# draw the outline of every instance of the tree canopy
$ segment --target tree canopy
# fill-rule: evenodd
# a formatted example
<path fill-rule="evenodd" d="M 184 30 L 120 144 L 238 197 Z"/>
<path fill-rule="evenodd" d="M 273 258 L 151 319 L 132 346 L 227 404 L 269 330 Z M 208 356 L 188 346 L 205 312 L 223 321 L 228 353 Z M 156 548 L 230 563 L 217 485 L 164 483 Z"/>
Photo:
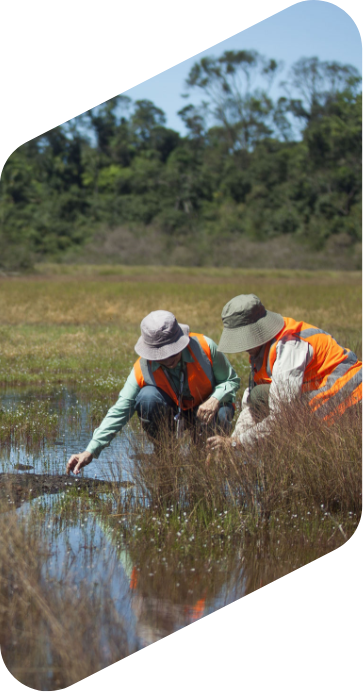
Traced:
<path fill-rule="evenodd" d="M 361 238 L 361 83 L 359 73 L 351 66 L 304 57 L 292 66 L 275 99 L 271 95 L 271 86 L 278 78 L 281 67 L 276 60 L 264 58 L 255 51 L 228 51 L 218 58 L 207 57 L 194 64 L 187 79 L 188 99 L 192 93 L 202 95 L 197 104 L 189 103 L 178 113 L 187 127 L 187 136 L 167 128 L 165 113 L 147 98 L 134 102 L 121 95 L 19 147 L 5 164 L 0 187 L 0 268 L 29 266 L 34 259 L 58 259 L 82 250 L 100 230 L 106 234 L 125 227 L 136 240 L 151 229 L 160 242 L 188 243 L 208 242 L 251 239 L 263 241 L 280 235 L 305 239 L 312 248 L 322 248 L 330 236 L 343 234 L 352 245 Z M 127 253 L 120 253 L 119 261 L 128 261 Z"/>

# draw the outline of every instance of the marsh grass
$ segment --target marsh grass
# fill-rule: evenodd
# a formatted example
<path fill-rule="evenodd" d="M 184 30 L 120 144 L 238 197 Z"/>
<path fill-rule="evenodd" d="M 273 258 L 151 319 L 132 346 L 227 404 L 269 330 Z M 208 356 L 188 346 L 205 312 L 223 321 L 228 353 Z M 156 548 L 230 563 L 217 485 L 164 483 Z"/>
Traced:
<path fill-rule="evenodd" d="M 143 317 L 153 309 L 171 310 L 181 322 L 189 324 L 192 331 L 205 333 L 218 343 L 222 327 L 220 315 L 223 305 L 232 297 L 241 293 L 256 293 L 271 310 L 306 321 L 333 334 L 343 346 L 353 348 L 359 357 L 361 349 L 361 273 L 315 272 L 218 270 L 170 268 L 105 267 L 105 272 L 113 272 L 112 276 L 102 273 L 102 267 L 58 267 L 56 278 L 51 268 L 48 275 L 0 280 L 0 308 L 2 325 L 0 329 L 0 381 L 5 384 L 37 384 L 77 383 L 78 390 L 111 398 L 117 395 L 135 360 L 134 346 L 139 336 L 139 326 Z M 248 378 L 246 355 L 230 357 L 239 373 L 243 375 L 242 386 Z"/>
<path fill-rule="evenodd" d="M 64 564 L 60 578 L 48 579 L 43 567 L 52 554 L 52 545 L 44 540 L 44 525 L 39 512 L 34 511 L 31 517 L 20 518 L 14 514 L 1 517 L 0 546 L 0 638 L 1 652 L 6 665 L 14 677 L 27 686 L 41 690 L 62 689 L 79 681 L 131 653 L 135 648 L 128 643 L 126 625 L 116 610 L 107 586 L 93 590 L 84 579 L 73 582 L 66 578 L 70 565 Z"/>
<path fill-rule="evenodd" d="M 277 512 L 267 521 L 265 517 L 254 518 L 244 510 L 238 510 L 234 507 L 219 512 L 215 509 L 208 512 L 199 509 L 192 514 L 171 507 L 146 510 L 135 519 L 132 527 L 124 527 L 124 539 L 127 543 L 130 555 L 137 567 L 140 586 L 145 593 L 162 598 L 168 591 L 177 602 L 190 606 L 201 597 L 210 598 L 223 591 L 227 597 L 238 598 L 259 588 L 322 556 L 344 544 L 354 531 L 357 523 L 357 516 L 340 514 L 339 523 L 336 518 L 313 506 L 309 511 L 303 503 L 296 503 L 293 511 Z M 344 526 L 343 534 L 340 521 Z"/>
<path fill-rule="evenodd" d="M 135 589 L 130 597 L 142 630 L 153 641 L 208 613 L 208 604 L 215 601 L 216 608 L 257 589 L 342 545 L 354 532 L 361 513 L 361 409 L 355 407 L 329 425 L 320 420 L 301 404 L 285 408 L 270 434 L 254 448 L 213 457 L 208 462 L 203 444 L 195 444 L 187 435 L 179 441 L 167 435 L 158 452 L 147 450 L 141 441 L 135 447 L 135 485 L 121 494 L 116 465 L 109 491 L 96 493 L 72 488 L 57 498 L 52 509 L 52 530 L 55 537 L 93 516 L 117 552 L 127 550 L 133 569 Z M 0 640 L 4 661 L 13 675 L 24 684 L 42 690 L 62 689 L 131 653 L 126 624 L 120 617 L 110 593 L 112 571 L 102 590 L 91 588 L 88 579 L 69 579 L 73 556 L 65 558 L 60 576 L 50 578 L 44 567 L 54 550 L 51 535 L 44 531 L 50 517 L 40 503 L 25 517 L 9 511 L 9 497 L 4 504 L 7 513 L 2 515 L 0 538 Z"/>
<path fill-rule="evenodd" d="M 111 489 L 107 492 L 85 492 L 69 488 L 54 504 L 52 520 L 56 536 L 92 515 L 101 523 L 115 547 L 126 546 L 138 575 L 138 587 L 151 629 L 161 617 L 160 631 L 168 633 L 180 625 L 180 606 L 189 612 L 184 624 L 196 618 L 195 602 L 223 592 L 238 598 L 344 544 L 354 532 L 361 514 L 361 409 L 356 407 L 329 426 L 298 404 L 284 408 L 269 437 L 242 451 L 208 458 L 201 438 L 197 444 L 187 434 L 180 441 L 165 434 L 162 447 L 153 453 L 139 434 L 128 438 L 133 445 L 134 486 L 120 490 L 122 471 L 116 458 L 110 472 Z M 257 293 L 270 309 L 309 322 L 333 334 L 341 344 L 361 355 L 361 275 L 357 273 L 265 271 L 166 268 L 113 267 L 55 267 L 42 265 L 38 277 L 0 279 L 0 380 L 3 385 L 25 386 L 47 398 L 56 387 L 66 385 L 77 393 L 77 399 L 89 402 L 89 417 L 96 426 L 117 396 L 134 363 L 140 320 L 152 309 L 172 310 L 180 321 L 218 341 L 221 333 L 220 312 L 225 302 L 238 293 Z M 73 585 L 66 579 L 46 580 L 42 567 L 52 552 L 52 543 L 45 536 L 46 512 L 40 503 L 27 520 L 8 509 L 17 505 L 9 493 L 3 498 L 0 538 L 0 642 L 5 663 L 18 680 L 37 689 L 62 689 L 131 653 L 125 630 L 105 584 L 103 593 L 90 591 L 85 581 Z M 0 441 L 7 445 L 26 440 L 31 447 L 59 432 L 60 417 L 37 395 L 31 405 L 28 401 L 0 414 Z M 241 379 L 241 390 L 247 385 L 249 372 L 248 357 L 238 354 L 230 358 Z M 175 623 L 167 623 L 167 609 L 175 610 Z M 130 425 L 139 433 L 136 415 Z"/>
<path fill-rule="evenodd" d="M 196 445 L 186 437 L 178 441 L 165 430 L 163 443 L 150 455 L 139 450 L 135 452 L 135 478 L 147 503 L 162 507 L 168 504 L 192 508 L 202 505 L 207 511 L 229 505 L 244 509 L 252 515 L 270 517 L 274 512 L 292 510 L 296 503 L 309 509 L 322 507 L 328 512 L 352 512 L 360 516 L 361 506 L 361 406 L 355 406 L 329 424 L 318 418 L 302 400 L 281 407 L 280 414 L 272 426 L 270 433 L 253 445 L 247 446 L 237 452 L 230 450 L 207 458 L 204 441 Z"/>
<path fill-rule="evenodd" d="M 58 432 L 59 422 L 59 416 L 56 412 L 52 411 L 48 401 L 40 401 L 34 400 L 29 402 L 20 402 L 14 406 L 0 408 L 0 443 L 7 445 L 16 444 L 20 442 L 24 443 L 26 447 L 35 446 L 55 438 Z"/>

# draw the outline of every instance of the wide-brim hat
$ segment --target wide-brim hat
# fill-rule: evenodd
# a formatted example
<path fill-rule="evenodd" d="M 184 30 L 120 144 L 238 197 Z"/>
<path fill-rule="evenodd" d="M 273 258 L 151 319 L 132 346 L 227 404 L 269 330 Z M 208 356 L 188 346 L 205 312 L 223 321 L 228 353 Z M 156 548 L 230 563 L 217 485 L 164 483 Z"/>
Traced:
<path fill-rule="evenodd" d="M 236 353 L 245 351 L 260 346 L 269 341 L 279 333 L 284 325 L 284 318 L 280 314 L 266 310 L 258 297 L 253 294 L 241 295 L 234 298 L 225 305 L 222 311 L 222 319 L 224 327 L 218 347 L 218 350 L 227 353 Z"/>
<path fill-rule="evenodd" d="M 174 315 L 170 312 L 162 310 L 157 310 L 147 315 L 141 322 L 141 336 L 135 346 L 135 350 L 138 355 L 148 360 L 156 361 L 166 359 L 182 351 L 188 344 L 190 340 L 189 335 L 189 326 L 187 325 L 178 323 Z"/>

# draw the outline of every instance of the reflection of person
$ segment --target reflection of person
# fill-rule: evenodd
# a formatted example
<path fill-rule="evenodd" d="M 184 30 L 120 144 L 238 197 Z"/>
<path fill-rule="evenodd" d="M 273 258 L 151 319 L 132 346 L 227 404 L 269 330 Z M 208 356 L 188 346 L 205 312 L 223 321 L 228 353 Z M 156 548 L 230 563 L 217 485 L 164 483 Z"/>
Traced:
<path fill-rule="evenodd" d="M 91 442 L 83 453 L 72 455 L 67 464 L 67 472 L 79 473 L 80 469 L 91 462 L 123 427 L 136 410 L 143 428 L 155 441 L 159 437 L 163 422 L 167 422 L 172 430 L 176 427 L 175 419 L 182 416 L 191 427 L 207 426 L 211 434 L 217 430 L 229 433 L 234 412 L 234 400 L 240 381 L 230 363 L 214 342 L 203 334 L 189 333 L 189 326 L 179 324 L 172 313 L 160 310 L 148 314 L 141 323 L 141 335 L 134 349 L 140 357 L 135 363 L 115 405 L 110 409 L 99 427 L 94 432 Z"/>
<path fill-rule="evenodd" d="M 182 579 L 182 584 L 178 583 L 178 587 L 174 586 L 176 582 L 175 574 L 163 571 L 161 579 L 154 579 L 155 575 L 148 572 L 143 576 L 143 570 L 134 566 L 131 573 L 130 579 L 131 604 L 136 620 L 136 630 L 143 645 L 147 645 L 154 642 L 180 628 L 203 617 L 207 608 L 206 589 L 200 598 L 194 597 L 194 589 L 198 584 L 199 578 L 190 579 L 190 572 L 187 585 L 179 573 L 178 579 Z M 162 580 L 162 595 L 159 591 L 160 582 Z M 202 574 L 205 574 L 205 569 L 202 569 Z M 165 566 L 159 565 L 158 569 Z M 193 589 L 187 588 L 193 585 Z M 197 588 L 198 594 L 201 588 Z M 212 577 L 208 576 L 210 582 Z"/>
<path fill-rule="evenodd" d="M 225 604 L 242 596 L 245 590 L 245 578 L 249 574 L 243 569 L 243 578 L 241 578 L 241 570 L 238 541 L 228 541 L 228 550 L 223 540 L 206 551 L 195 545 L 186 551 L 178 546 L 178 538 L 175 528 L 170 527 L 169 536 L 174 535 L 173 540 L 159 552 L 158 544 L 141 539 L 141 543 L 128 545 L 128 560 L 138 562 L 127 573 L 129 580 L 132 609 L 136 618 L 136 629 L 144 645 L 151 643 L 201 618 L 217 609 L 223 601 Z M 114 532 L 112 540 L 116 540 Z"/>
<path fill-rule="evenodd" d="M 340 414 L 362 399 L 362 364 L 353 352 L 340 346 L 331 335 L 309 324 L 268 311 L 254 294 L 237 296 L 227 303 L 222 311 L 223 331 L 218 348 L 227 353 L 247 352 L 250 357 L 251 372 L 250 385 L 245 391 L 242 401 L 242 409 L 231 438 L 211 437 L 206 444 L 210 450 L 249 443 L 268 432 L 270 423 L 277 414 L 279 401 L 289 401 L 302 393 L 306 394 L 311 409 L 326 420 L 334 414 Z"/>
<path fill-rule="evenodd" d="M 237 549 L 230 545 L 227 556 L 223 554 L 223 549 L 220 545 L 215 548 L 217 557 L 213 560 L 200 554 L 198 550 L 189 552 L 180 556 L 183 563 L 182 567 L 174 552 L 167 549 L 164 555 L 168 555 L 167 562 L 153 541 L 141 539 L 141 543 L 125 545 L 118 531 L 115 531 L 106 519 L 99 516 L 97 520 L 104 534 L 116 550 L 116 554 L 129 587 L 130 604 L 135 618 L 135 630 L 140 643 L 145 646 L 203 617 L 212 605 L 217 593 L 233 581 Z M 228 559 L 228 568 L 221 570 L 221 562 Z M 174 528 L 173 544 L 179 539 Z"/>

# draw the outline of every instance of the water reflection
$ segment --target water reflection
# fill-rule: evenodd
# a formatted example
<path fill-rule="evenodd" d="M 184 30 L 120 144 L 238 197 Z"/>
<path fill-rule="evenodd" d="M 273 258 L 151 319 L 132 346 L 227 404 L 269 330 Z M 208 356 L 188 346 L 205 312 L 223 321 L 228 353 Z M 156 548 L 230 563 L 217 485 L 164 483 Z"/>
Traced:
<path fill-rule="evenodd" d="M 2 445 L 0 449 L 0 472 L 23 471 L 22 466 L 32 466 L 35 473 L 64 473 L 67 461 L 71 454 L 84 450 L 92 437 L 93 427 L 91 417 L 91 404 L 84 401 L 79 401 L 76 392 L 65 387 L 61 387 L 50 394 L 44 394 L 38 389 L 32 389 L 22 390 L 18 388 L 6 389 L 1 396 L 1 404 L 4 409 L 14 408 L 21 403 L 27 404 L 42 397 L 49 402 L 51 412 L 57 413 L 59 417 L 59 424 L 56 439 L 47 440 L 36 445 L 29 446 L 24 443 L 6 445 Z M 137 434 L 129 427 L 114 438 L 110 447 L 104 449 L 99 459 L 83 469 L 82 474 L 86 477 L 96 477 L 102 479 L 108 479 L 116 474 L 119 479 L 125 481 L 130 480 L 131 467 L 130 460 L 132 452 L 132 440 Z"/>
<path fill-rule="evenodd" d="M 221 550 L 216 559 L 194 552 L 183 560 L 153 546 L 142 554 L 124 542 L 123 519 L 119 519 L 111 525 L 107 519 L 89 509 L 85 511 L 80 502 L 78 512 L 73 509 L 70 516 L 63 516 L 62 509 L 67 501 L 66 494 L 38 498 L 29 503 L 24 503 L 18 511 L 19 515 L 31 519 L 32 509 L 42 510 L 42 538 L 44 545 L 50 546 L 51 552 L 42 565 L 42 577 L 47 583 L 72 588 L 76 594 L 85 587 L 88 593 L 106 594 L 118 614 L 127 624 L 127 638 L 130 649 L 143 647 L 193 622 L 244 595 L 245 585 L 239 548 L 230 546 L 225 555 Z M 107 638 L 107 623 L 100 612 L 97 627 L 104 630 Z"/>
<path fill-rule="evenodd" d="M 92 490 L 82 499 L 62 490 L 55 495 L 50 482 L 44 495 L 22 504 L 17 511 L 19 515 L 30 520 L 34 511 L 46 543 L 51 549 L 50 557 L 42 558 L 42 577 L 48 584 L 67 585 L 78 594 L 85 586 L 89 594 L 101 594 L 101 600 L 112 602 L 112 607 L 127 624 L 128 643 L 131 650 L 145 647 L 187 626 L 331 551 L 343 543 L 339 532 L 324 545 L 299 543 L 298 532 L 294 535 L 295 546 L 290 542 L 291 529 L 287 529 L 285 546 L 278 539 L 264 545 L 247 545 L 242 534 L 230 541 L 214 538 L 210 530 L 210 545 L 188 545 L 185 536 L 183 545 L 158 544 L 149 531 L 149 513 L 144 512 L 146 528 L 145 534 L 137 524 L 139 517 L 135 516 L 134 527 L 130 526 L 120 510 L 120 495 L 129 490 L 118 488 L 118 498 L 98 495 L 98 500 Z M 21 444 L 0 447 L 0 472 L 14 472 L 17 464 L 33 466 L 32 474 L 64 474 L 67 460 L 71 454 L 85 449 L 92 436 L 90 405 L 77 399 L 76 392 L 63 387 L 48 395 L 51 407 L 59 416 L 59 426 L 56 439 L 48 440 L 34 448 Z M 128 426 L 101 454 L 100 459 L 85 467 L 83 473 L 84 478 L 107 480 L 114 474 L 120 481 L 132 481 L 132 454 L 135 447 L 132 436 L 137 434 Z M 37 390 L 15 390 L 6 390 L 2 397 L 2 407 L 16 406 L 19 401 L 28 402 L 42 394 Z M 107 605 L 99 609 L 97 625 L 103 633 L 106 650 L 109 633 L 107 619 Z M 131 528 L 141 532 L 139 541 L 127 540 Z M 215 532 L 220 534 L 222 530 L 217 520 Z M 19 476 L 30 472 L 19 468 Z M 109 661 L 105 653 L 106 666 L 115 662 Z M 0 520 L 7 521 L 4 513 Z"/>
<path fill-rule="evenodd" d="M 17 511 L 21 515 L 31 517 L 31 507 L 41 513 L 42 529 L 44 544 L 51 546 L 51 553 L 42 566 L 42 578 L 49 584 L 69 585 L 75 592 L 86 584 L 89 592 L 106 593 L 120 617 L 127 622 L 127 635 L 130 648 L 144 646 L 187 625 L 243 595 L 244 587 L 237 548 L 215 562 L 194 552 L 193 559 L 177 560 L 153 547 L 142 554 L 127 545 L 123 528 L 123 518 L 117 519 L 111 524 L 93 504 L 94 493 L 90 490 L 88 510 L 75 506 L 70 513 L 64 512 L 69 496 L 64 491 L 53 496 L 54 489 L 51 483 L 45 494 L 28 502 L 25 498 Z M 44 474 L 64 474 L 67 460 L 71 454 L 85 449 L 92 435 L 91 404 L 78 400 L 76 392 L 62 386 L 50 393 L 43 394 L 39 389 L 8 389 L 2 396 L 2 407 L 9 409 L 21 403 L 25 405 L 43 396 L 48 402 L 51 411 L 58 415 L 58 429 L 55 437 L 44 441 L 35 447 L 22 444 L 3 446 L 0 453 L 0 471 L 5 472 Z M 132 479 L 132 457 L 138 435 L 129 425 L 102 453 L 99 459 L 83 469 L 83 477 L 107 480 L 113 477 L 125 482 Z M 107 623 L 102 622 L 103 615 L 101 611 L 98 628 L 104 629 L 107 638 Z"/>

